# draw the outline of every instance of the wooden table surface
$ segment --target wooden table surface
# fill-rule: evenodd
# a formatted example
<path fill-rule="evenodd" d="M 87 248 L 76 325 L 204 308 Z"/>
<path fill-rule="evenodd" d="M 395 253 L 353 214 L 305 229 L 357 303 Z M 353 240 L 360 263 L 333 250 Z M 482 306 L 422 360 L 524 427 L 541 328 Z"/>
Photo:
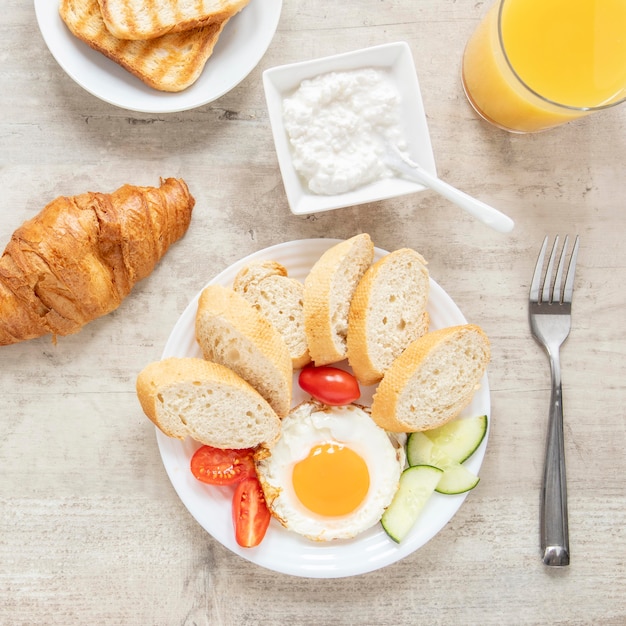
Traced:
<path fill-rule="evenodd" d="M 475 117 L 464 97 L 458 75 L 464 43 L 488 7 L 487 3 L 393 0 L 285 2 L 276 35 L 258 66 L 232 92 L 196 110 L 166 114 L 134 113 L 102 102 L 73 82 L 50 54 L 38 29 L 32 1 L 4 0 L 0 36 L 1 242 L 57 195 L 113 190 L 125 183 L 151 185 L 168 176 L 184 177 L 197 201 L 190 230 L 116 311 L 53 345 L 49 336 L 0 349 L 1 428 L 0 455 L 0 624 L 230 625 L 235 624 L 626 624 L 625 362 L 626 207 L 626 108 L 622 106 L 542 134 L 516 136 L 491 127 Z M 208 535 L 188 513 L 166 477 L 151 424 L 142 414 L 133 389 L 137 372 L 160 356 L 171 329 L 189 301 L 209 279 L 241 257 L 271 245 L 301 238 L 347 237 L 366 231 L 381 248 L 414 247 L 428 259 L 431 275 L 454 299 L 469 321 L 480 324 L 492 340 L 493 359 L 489 369 L 493 426 L 479 484 L 445 528 L 421 549 L 387 568 L 348 578 L 312 579 L 279 574 L 242 559 Z M 517 224 L 508 236 L 491 231 L 431 191 L 311 216 L 294 216 L 289 211 L 273 144 L 261 80 L 265 68 L 392 41 L 409 42 L 422 90 L 439 176 L 508 213 Z M 572 562 L 568 568 L 548 569 L 540 562 L 538 542 L 539 495 L 550 388 L 547 358 L 529 335 L 526 300 L 531 274 L 542 237 L 558 233 L 581 236 L 571 334 L 562 352 Z"/>

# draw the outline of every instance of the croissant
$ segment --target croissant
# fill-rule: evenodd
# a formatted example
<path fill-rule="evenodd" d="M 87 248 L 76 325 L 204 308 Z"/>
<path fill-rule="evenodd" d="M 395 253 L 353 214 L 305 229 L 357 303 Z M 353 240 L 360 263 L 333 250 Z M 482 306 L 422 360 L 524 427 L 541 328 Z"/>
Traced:
<path fill-rule="evenodd" d="M 90 192 L 71 197 L 58 197 L 14 232 L 0 260 L 0 345 L 7 345 L 49 334 L 64 336 L 77 332 L 87 323 L 116 309 L 138 281 L 149 275 L 171 244 L 183 236 L 188 227 L 195 202 L 184 180 L 170 178 L 160 181 L 160 187 L 141 187 L 126 185 L 109 194 Z"/>

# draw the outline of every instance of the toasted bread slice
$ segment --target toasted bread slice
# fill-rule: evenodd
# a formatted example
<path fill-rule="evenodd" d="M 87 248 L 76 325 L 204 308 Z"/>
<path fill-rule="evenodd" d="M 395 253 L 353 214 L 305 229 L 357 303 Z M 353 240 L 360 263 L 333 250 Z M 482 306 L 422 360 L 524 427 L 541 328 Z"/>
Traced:
<path fill-rule="evenodd" d="M 97 0 L 61 0 L 59 13 L 73 35 L 121 66 L 154 89 L 169 92 L 179 92 L 193 84 L 199 77 L 212 53 L 227 20 L 210 24 L 193 30 L 167 35 L 147 41 L 124 41 L 113 36 L 107 29 L 102 18 Z"/>
<path fill-rule="evenodd" d="M 305 280 L 304 309 L 306 334 L 311 357 L 316 366 L 342 361 L 347 355 L 348 314 L 351 300 L 358 283 L 373 260 L 374 247 L 369 234 L 363 233 L 341 242 L 328 249 L 314 265 Z"/>
<path fill-rule="evenodd" d="M 349 311 L 347 345 L 349 362 L 357 379 L 363 384 L 370 385 L 378 382 L 396 357 L 413 341 L 428 331 L 429 317 L 426 309 L 429 293 L 429 275 L 424 258 L 417 252 L 408 248 L 403 248 L 386 255 L 368 269 L 356 288 Z"/>
<path fill-rule="evenodd" d="M 104 22 L 108 31 L 116 38 L 130 40 L 142 40 L 153 39 L 170 33 L 174 33 L 224 22 L 245 7 L 251 0 L 98 0 Z"/>
<path fill-rule="evenodd" d="M 262 444 L 269 447 L 277 440 L 280 434 L 280 419 L 266 401 L 246 382 L 226 367 L 197 358 L 177 358 L 173 357 L 149 364 L 138 375 L 136 386 L 137 395 L 146 416 L 167 436 L 180 439 L 190 436 L 200 443 L 220 448 L 238 449 L 255 447 Z"/>
<path fill-rule="evenodd" d="M 488 338 L 481 328 L 471 323 L 437 330 L 426 334 L 414 341 L 395 360 L 386 372 L 375 393 L 371 409 L 372 418 L 380 427 L 393 432 L 411 432 L 427 430 L 438 427 L 454 419 L 471 401 L 490 360 L 490 346 Z"/>
<path fill-rule="evenodd" d="M 264 397 L 280 417 L 284 417 L 290 411 L 293 373 L 291 358 L 286 343 L 276 328 L 251 304 L 234 290 L 218 285 L 210 285 L 203 290 L 199 299 L 195 325 L 196 338 L 205 359 L 227 366 L 249 383 Z"/>
<path fill-rule="evenodd" d="M 233 289 L 245 298 L 273 324 L 283 337 L 289 349 L 294 369 L 300 369 L 310 362 L 310 358 L 304 328 L 304 312 L 303 308 L 304 284 L 289 276 L 285 267 L 275 261 L 260 261 L 251 263 L 239 271 L 233 283 Z"/>

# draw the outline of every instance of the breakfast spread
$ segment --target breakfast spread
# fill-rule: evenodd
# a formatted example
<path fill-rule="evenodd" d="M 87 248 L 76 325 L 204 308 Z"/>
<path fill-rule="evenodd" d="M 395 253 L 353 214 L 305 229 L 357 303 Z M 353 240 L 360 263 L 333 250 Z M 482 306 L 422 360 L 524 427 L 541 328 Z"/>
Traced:
<path fill-rule="evenodd" d="M 403 151 L 406 147 L 400 123 L 400 94 L 389 72 L 371 67 L 345 72 L 331 72 L 303 81 L 295 92 L 283 101 L 283 121 L 291 146 L 294 167 L 306 182 L 309 190 L 315 193 L 328 195 L 344 193 L 393 174 L 384 163 L 385 143 L 393 144 Z"/>
<path fill-rule="evenodd" d="M 332 245 L 312 265 L 304 281 L 304 292 L 297 299 L 289 298 L 291 319 L 298 328 L 304 318 L 304 333 L 313 362 L 298 370 L 294 366 L 284 337 L 289 329 L 275 329 L 276 308 L 266 306 L 276 299 L 259 286 L 270 277 L 286 281 L 287 269 L 275 262 L 251 263 L 240 269 L 235 278 L 239 290 L 214 283 L 201 292 L 195 319 L 195 336 L 205 358 L 170 358 L 148 365 L 138 376 L 137 390 L 144 412 L 168 437 L 190 437 L 201 445 L 191 457 L 191 473 L 203 483 L 235 486 L 232 503 L 237 543 L 245 548 L 259 545 L 267 529 L 266 516 L 274 517 L 285 528 L 317 542 L 351 538 L 381 521 L 386 533 L 397 543 L 407 535 L 431 493 L 462 493 L 474 487 L 479 479 L 462 464 L 476 449 L 487 431 L 486 417 L 456 419 L 471 400 L 490 359 L 489 343 L 481 328 L 471 324 L 429 331 L 426 310 L 428 273 L 425 260 L 416 252 L 405 248 L 388 254 L 373 264 L 373 243 L 366 233 Z M 360 381 L 349 369 L 353 308 L 386 318 L 395 327 L 394 354 L 385 365 L 370 408 L 360 403 Z M 356 334 L 365 343 L 380 339 L 376 325 L 369 323 Z M 299 387 L 311 397 L 292 406 L 294 373 Z M 403 332 L 412 314 L 419 332 Z M 216 368 L 211 375 L 199 373 L 200 362 Z M 372 288 L 378 276 L 386 276 L 385 285 Z M 264 297 L 268 318 L 258 301 Z M 417 312 L 410 310 L 414 301 L 419 304 Z"/>
<path fill-rule="evenodd" d="M 602 347 L 618 333 L 613 276 L 625 263 L 613 263 L 616 188 L 603 189 L 620 158 L 597 150 L 610 131 L 584 119 L 577 145 L 574 128 L 555 138 L 498 136 L 498 119 L 478 119 L 464 101 L 451 41 L 486 7 L 479 3 L 442 7 L 404 3 L 297 4 L 274 0 L 35 0 L 29 11 L 15 11 L 12 1 L 5 48 L 6 248 L 0 259 L 0 345 L 5 345 L 5 484 L 6 619 L 150 621 L 413 623 L 546 620 L 546 606 L 557 621 L 613 619 L 624 611 L 615 592 L 599 593 L 620 554 L 593 570 L 576 603 L 560 602 L 579 580 L 542 576 L 528 557 L 528 517 L 538 517 L 544 566 L 569 565 L 563 412 L 557 343 L 602 325 L 582 342 L 597 358 L 596 376 L 577 376 L 571 387 L 583 394 L 583 425 L 604 444 L 616 402 L 598 409 L 593 382 L 602 382 Z M 486 22 L 513 82 L 534 59 L 509 6 L 542 7 L 540 0 L 499 0 Z M 511 230 L 512 220 L 439 179 L 457 174 L 472 194 L 519 205 L 526 228 L 507 243 L 467 219 L 457 221 L 442 197 L 498 232 Z M 547 230 L 566 223 L 589 233 L 580 317 L 571 308 L 578 237 L 567 269 L 567 238 L 549 252 Z M 599 517 L 591 483 L 575 498 L 594 537 L 612 547 L 624 507 L 614 497 Z M 533 409 L 551 389 L 535 379 L 527 344 L 534 337 L 549 353 L 553 381 L 549 415 Z M 501 295 L 529 284 L 527 333 L 514 321 L 521 300 Z M 492 398 L 486 374 L 492 356 L 523 356 L 498 368 Z M 535 446 L 545 417 L 549 421 L 543 481 Z M 599 447 L 588 437 L 575 442 L 580 467 Z M 532 281 L 524 256 L 545 237 Z M 475 83 L 503 77 L 478 64 Z M 464 55 L 493 50 L 475 37 Z M 463 81 L 471 105 L 481 87 Z M 498 433 L 489 442 L 491 400 Z M 618 474 L 604 490 L 619 495 Z M 509 581 L 521 582 L 514 597 L 506 593 Z M 515 413 L 522 394 L 529 410 Z"/>
<path fill-rule="evenodd" d="M 195 201 L 183 179 L 168 178 L 162 180 L 159 187 L 124 186 L 110 194 L 89 192 L 71 197 L 58 197 L 14 232 L 0 260 L 0 346 L 51 334 L 55 337 L 76 333 L 87 323 L 116 309 L 138 281 L 149 275 L 171 245 L 185 234 L 189 225 Z"/>
<path fill-rule="evenodd" d="M 230 18 L 247 4 L 248 0 L 233 2 L 180 2 L 159 7 L 151 2 L 147 11 L 145 3 L 128 0 L 61 0 L 59 10 L 61 17 L 73 35 L 120 65 L 154 89 L 170 92 L 179 92 L 189 87 L 198 79 L 217 42 L 224 27 Z"/>

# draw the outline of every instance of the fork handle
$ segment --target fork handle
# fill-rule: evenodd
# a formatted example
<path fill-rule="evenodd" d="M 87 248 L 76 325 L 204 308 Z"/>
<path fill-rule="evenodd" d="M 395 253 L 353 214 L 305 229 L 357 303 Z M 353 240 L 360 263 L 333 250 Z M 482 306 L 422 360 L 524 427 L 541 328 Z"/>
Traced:
<path fill-rule="evenodd" d="M 550 404 L 547 442 L 541 500 L 541 545 L 543 563 L 548 566 L 568 566 L 570 561 L 569 548 L 567 498 L 564 445 L 562 391 L 558 351 L 555 355 L 550 355 L 552 387 Z"/>

